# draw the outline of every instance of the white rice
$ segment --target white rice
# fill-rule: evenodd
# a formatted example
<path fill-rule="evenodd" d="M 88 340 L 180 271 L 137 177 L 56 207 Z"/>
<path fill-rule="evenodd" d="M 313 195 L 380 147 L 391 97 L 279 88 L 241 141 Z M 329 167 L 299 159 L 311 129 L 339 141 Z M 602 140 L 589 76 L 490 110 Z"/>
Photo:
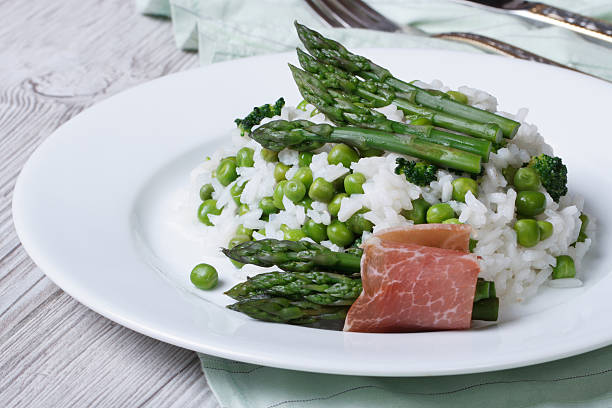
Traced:
<path fill-rule="evenodd" d="M 570 246 L 577 239 L 581 224 L 579 217 L 584 205 L 582 198 L 569 193 L 556 204 L 544 189 L 539 190 L 547 196 L 547 210 L 536 219 L 549 221 L 554 227 L 554 235 L 531 248 L 518 246 L 514 229 L 516 191 L 508 187 L 501 170 L 509 165 L 518 167 L 536 154 L 553 154 L 552 148 L 545 143 L 536 126 L 525 121 L 528 111 L 524 108 L 513 114 L 497 111 L 497 100 L 485 91 L 460 86 L 459 91 L 467 95 L 470 104 L 521 122 L 521 126 L 516 136 L 503 148 L 492 154 L 488 163 L 484 164 L 484 175 L 480 184 L 478 198 L 469 192 L 464 203 L 451 200 L 453 179 L 459 177 L 443 169 L 438 171 L 436 180 L 426 187 L 420 187 L 410 183 L 403 177 L 394 173 L 398 154 L 388 153 L 380 157 L 363 158 L 351 165 L 351 170 L 365 174 L 364 194 L 355 194 L 342 200 L 338 220 L 345 221 L 364 206 L 371 210 L 363 216 L 375 225 L 374 232 L 392 226 L 409 225 L 413 223 L 402 216 L 401 212 L 412 208 L 411 201 L 421 196 L 430 203 L 449 202 L 461 221 L 474 227 L 472 237 L 478 241 L 474 251 L 480 258 L 481 277 L 495 282 L 497 293 L 505 303 L 520 301 L 533 296 L 541 285 L 547 282 L 552 287 L 576 287 L 581 285 L 581 262 L 591 244 L 596 222 L 591 218 L 585 242 Z M 257 203 L 264 197 L 272 195 L 274 187 L 274 165 L 261 159 L 261 145 L 246 137 L 241 137 L 236 130 L 231 146 L 216 152 L 206 161 L 192 171 L 190 195 L 180 207 L 189 223 L 197 223 L 196 210 L 199 203 L 198 192 L 203 183 L 212 183 L 215 189 L 213 196 L 223 208 L 221 215 L 209 217 L 214 226 L 209 227 L 199 224 L 203 249 L 213 251 L 227 244 L 240 224 L 251 229 L 264 231 L 252 233 L 254 239 L 272 238 L 283 239 L 282 224 L 292 228 L 300 228 L 308 218 L 328 226 L 332 219 L 325 203 L 313 202 L 312 209 L 307 209 L 284 198 L 285 211 L 270 215 L 268 223 L 258 219 L 262 215 Z M 254 167 L 238 169 L 239 177 L 235 182 L 223 188 L 211 175 L 223 157 L 232 155 L 244 145 L 254 150 Z M 331 182 L 350 171 L 341 165 L 328 165 L 327 156 L 330 146 L 325 146 L 316 152 L 310 165 L 314 179 L 321 177 Z M 568 254 L 574 259 L 578 278 L 553 281 L 549 280 L 557 255 Z M 307 106 L 306 112 L 289 106 L 282 109 L 282 115 L 265 121 L 280 119 L 306 119 L 316 123 L 329 123 L 322 113 L 311 116 L 312 106 Z M 253 210 L 241 216 L 236 215 L 236 206 L 229 192 L 234 183 L 241 184 L 248 181 L 240 200 Z M 279 155 L 279 160 L 290 167 L 286 175 L 291 178 L 298 169 L 298 152 L 284 149 Z M 391 105 L 378 110 L 391 119 L 401 121 L 405 119 L 403 113 Z M 423 87 L 445 91 L 450 90 L 437 80 L 429 84 L 417 83 Z M 249 267 L 236 272 L 243 278 L 258 271 Z M 334 250 L 342 249 L 327 240 L 323 245 Z M 364 233 L 363 240 L 371 233 Z"/>

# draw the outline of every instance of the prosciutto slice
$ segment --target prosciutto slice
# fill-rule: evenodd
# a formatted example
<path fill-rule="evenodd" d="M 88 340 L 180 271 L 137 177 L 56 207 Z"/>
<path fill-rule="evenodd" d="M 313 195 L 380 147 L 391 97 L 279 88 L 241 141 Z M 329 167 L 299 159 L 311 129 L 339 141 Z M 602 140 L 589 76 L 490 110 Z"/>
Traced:
<path fill-rule="evenodd" d="M 380 232 L 365 242 L 361 266 L 363 291 L 351 307 L 345 321 L 344 331 L 363 332 L 405 332 L 460 329 L 466 329 L 470 327 L 473 302 L 479 267 L 476 256 L 468 252 L 470 227 L 465 225 L 447 224 L 425 224 L 414 226 L 390 229 Z"/>

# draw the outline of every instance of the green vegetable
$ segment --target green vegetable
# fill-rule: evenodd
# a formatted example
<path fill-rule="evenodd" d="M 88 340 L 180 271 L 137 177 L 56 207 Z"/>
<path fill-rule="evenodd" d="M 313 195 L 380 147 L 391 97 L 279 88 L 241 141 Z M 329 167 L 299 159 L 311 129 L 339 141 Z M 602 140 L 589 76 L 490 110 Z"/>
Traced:
<path fill-rule="evenodd" d="M 343 183 L 345 192 L 350 195 L 355 194 L 363 194 L 364 192 L 362 185 L 366 182 L 366 178 L 364 174 L 356 172 L 346 176 Z"/>
<path fill-rule="evenodd" d="M 254 163 L 254 150 L 248 147 L 244 147 L 239 150 L 238 151 L 236 155 L 237 165 L 239 167 L 253 167 Z"/>
<path fill-rule="evenodd" d="M 452 91 L 447 91 L 446 94 L 453 100 L 463 104 L 467 104 L 468 103 L 468 99 L 467 95 L 457 91 L 454 91 L 450 90 Z"/>
<path fill-rule="evenodd" d="M 470 238 L 469 243 L 469 252 L 473 253 L 473 252 L 476 247 L 478 243 L 478 240 L 477 240 Z"/>
<path fill-rule="evenodd" d="M 327 240 L 327 228 L 324 224 L 316 223 L 311 219 L 307 219 L 303 226 L 302 230 L 308 237 L 312 239 L 319 244 L 322 240 L 323 241 Z"/>
<path fill-rule="evenodd" d="M 246 235 L 235 235 L 229 242 L 227 247 L 232 248 L 242 243 L 251 241 L 252 239 L 250 236 Z"/>
<path fill-rule="evenodd" d="M 288 181 L 287 180 L 283 180 L 276 185 L 274 190 L 273 193 L 273 201 L 275 206 L 279 209 L 284 209 L 284 205 L 282 201 L 283 200 L 284 192 L 284 188 Z"/>
<path fill-rule="evenodd" d="M 417 117 L 410 125 L 428 126 L 433 124 L 438 127 L 444 128 L 474 136 L 494 142 L 498 142 L 502 136 L 502 132 L 499 126 L 490 122 L 481 123 L 444 112 L 426 107 L 415 102 L 415 92 L 398 92 L 386 83 L 370 78 L 364 82 L 351 72 L 325 64 L 298 49 L 297 54 L 302 68 L 319 81 L 320 85 L 329 93 L 335 92 L 344 94 L 344 98 L 348 99 L 370 108 L 382 107 L 392 103 L 409 117 Z M 313 96 L 322 96 L 320 92 L 312 92 Z M 312 97 L 310 101 L 317 102 Z"/>
<path fill-rule="evenodd" d="M 277 151 L 288 148 L 300 151 L 310 151 L 330 142 L 341 142 L 362 150 L 373 148 L 409 155 L 428 161 L 434 164 L 451 168 L 456 170 L 479 174 L 481 170 L 481 157 L 475 154 L 437 144 L 409 135 L 403 135 L 372 129 L 366 129 L 350 127 L 335 127 L 324 124 L 315 124 L 311 122 L 302 120 L 287 121 L 278 120 L 265 124 L 254 130 L 250 136 L 264 147 Z"/>
<path fill-rule="evenodd" d="M 258 206 L 263 212 L 263 214 L 267 215 L 278 212 L 278 207 L 276 207 L 273 197 L 263 197 L 260 201 Z"/>
<path fill-rule="evenodd" d="M 534 191 L 519 191 L 517 195 L 515 202 L 517 213 L 523 216 L 532 217 L 543 213 L 546 207 L 546 198 L 544 194 L 540 192 Z"/>
<path fill-rule="evenodd" d="M 253 238 L 252 237 L 253 230 L 245 227 L 244 226 L 243 224 L 240 224 L 237 228 L 235 232 L 236 235 L 239 236 L 248 236 L 249 238 Z"/>
<path fill-rule="evenodd" d="M 261 156 L 265 161 L 270 162 L 276 162 L 278 159 L 278 153 L 279 152 L 268 149 L 265 148 L 261 150 Z"/>
<path fill-rule="evenodd" d="M 285 175 L 288 170 L 289 170 L 289 166 L 286 165 L 280 162 L 278 163 L 277 163 L 274 169 L 274 177 L 276 182 L 279 182 L 285 179 Z"/>
<path fill-rule="evenodd" d="M 281 97 L 273 104 L 275 105 L 266 104 L 259 107 L 254 107 L 252 111 L 243 119 L 235 119 L 235 123 L 241 131 L 242 135 L 250 133 L 252 127 L 258 125 L 265 117 L 270 118 L 275 116 L 280 115 L 282 108 L 285 103 L 284 99 Z"/>
<path fill-rule="evenodd" d="M 476 181 L 470 178 L 461 177 L 452 181 L 453 190 L 452 194 L 452 198 L 457 201 L 465 202 L 465 196 L 469 190 L 476 197 L 478 194 L 478 185 Z"/>
<path fill-rule="evenodd" d="M 301 167 L 307 167 L 311 164 L 313 156 L 313 152 L 300 152 L 298 158 L 298 166 Z"/>
<path fill-rule="evenodd" d="M 306 237 L 306 234 L 300 229 L 288 229 L 288 230 L 284 232 L 284 238 L 285 240 L 294 241 L 298 241 Z"/>
<path fill-rule="evenodd" d="M 566 255 L 561 255 L 556 258 L 556 266 L 553 266 L 552 279 L 575 278 L 576 272 L 574 261 L 570 256 Z"/>
<path fill-rule="evenodd" d="M 442 220 L 442 224 L 462 224 L 462 222 L 460 222 L 458 218 L 450 218 L 443 221 Z"/>
<path fill-rule="evenodd" d="M 230 249 L 222 249 L 223 253 L 231 259 L 247 264 L 252 264 L 265 267 L 276 266 L 285 271 L 308 272 L 316 269 L 321 270 L 347 274 L 360 274 L 360 257 L 342 252 L 334 252 L 318 244 L 302 240 L 297 242 L 287 241 L 280 241 L 272 239 L 264 239 L 262 240 L 245 242 Z"/>
<path fill-rule="evenodd" d="M 426 217 L 427 223 L 441 223 L 446 220 L 450 218 L 455 218 L 456 214 L 450 205 L 446 203 L 440 203 L 432 205 L 426 212 Z"/>
<path fill-rule="evenodd" d="M 401 213 L 406 219 L 411 220 L 416 224 L 423 224 L 427 222 L 426 215 L 427 211 L 430 207 L 430 205 L 427 201 L 422 198 L 412 200 L 412 210 L 403 210 Z"/>
<path fill-rule="evenodd" d="M 317 304 L 339 306 L 350 306 L 362 291 L 361 279 L 353 279 L 343 275 L 326 272 L 268 272 L 251 277 L 228 290 L 224 293 L 237 301 L 258 296 L 281 296 L 293 300 L 303 299 Z"/>
<path fill-rule="evenodd" d="M 343 198 L 348 197 L 348 194 L 344 193 L 340 193 L 335 195 L 328 205 L 328 210 L 332 216 L 336 217 L 338 214 L 341 207 L 341 202 Z"/>
<path fill-rule="evenodd" d="M 304 184 L 307 190 L 308 189 L 309 189 L 313 181 L 313 177 L 312 172 L 309 167 L 300 167 L 295 174 L 292 179 L 297 180 Z"/>
<path fill-rule="evenodd" d="M 503 169 L 502 170 L 502 174 L 506 180 L 509 185 L 513 184 L 514 182 L 514 178 L 518 169 L 511 166 L 509 166 Z"/>
<path fill-rule="evenodd" d="M 521 219 L 516 221 L 514 225 L 514 230 L 516 231 L 518 244 L 524 247 L 532 247 L 536 245 L 540 240 L 540 230 L 538 225 L 536 221 L 532 219 Z"/>
<path fill-rule="evenodd" d="M 493 298 L 484 299 L 474 303 L 471 316 L 472 320 L 493 321 L 497 321 L 499 313 L 499 298 L 495 297 L 491 297 Z"/>
<path fill-rule="evenodd" d="M 307 196 L 298 204 L 304 207 L 306 209 L 312 209 L 312 199 L 309 199 L 311 198 Z"/>
<path fill-rule="evenodd" d="M 409 182 L 419 186 L 428 186 L 433 181 L 437 180 L 437 167 L 428 163 L 417 161 L 411 161 L 401 158 L 397 158 L 396 161 L 395 174 L 403 174 Z"/>
<path fill-rule="evenodd" d="M 230 194 L 237 205 L 241 205 L 240 198 L 242 193 L 248 181 L 241 184 L 235 183 L 230 189 Z"/>
<path fill-rule="evenodd" d="M 208 199 L 200 204 L 197 214 L 199 220 L 204 224 L 209 226 L 213 225 L 209 219 L 209 215 L 217 215 L 221 214 L 222 210 L 216 207 L 217 201 L 212 199 Z"/>
<path fill-rule="evenodd" d="M 218 274 L 215 268 L 207 263 L 202 263 L 195 266 L 191 272 L 190 277 L 191 282 L 198 288 L 204 290 L 208 290 L 212 289 L 217 285 L 218 281 Z"/>
<path fill-rule="evenodd" d="M 240 204 L 238 208 L 238 213 L 239 215 L 243 215 L 249 212 L 250 210 L 248 205 L 246 204 Z"/>
<path fill-rule="evenodd" d="M 582 221 L 578 237 L 577 242 L 584 242 L 588 237 L 586 233 L 587 227 L 588 229 L 589 219 L 587 215 L 583 213 L 578 218 Z"/>
<path fill-rule="evenodd" d="M 537 221 L 537 223 L 540 233 L 540 239 L 541 241 L 545 240 L 551 236 L 552 236 L 553 232 L 553 226 L 550 222 L 544 221 Z"/>
<path fill-rule="evenodd" d="M 203 185 L 200 190 L 200 197 L 202 201 L 205 201 L 212 198 L 212 194 L 214 191 L 214 187 L 209 183 Z"/>
<path fill-rule="evenodd" d="M 536 191 L 539 189 L 540 183 L 539 175 L 535 169 L 528 167 L 524 167 L 516 170 L 513 180 L 514 185 L 518 191 Z"/>
<path fill-rule="evenodd" d="M 336 220 L 331 222 L 331 224 L 327 226 L 327 232 L 328 238 L 332 243 L 341 247 L 347 247 L 354 241 L 355 237 L 353 233 L 346 224 Z"/>
<path fill-rule="evenodd" d="M 238 176 L 236 169 L 236 164 L 234 160 L 222 160 L 218 166 L 216 170 L 216 176 L 219 182 L 224 186 L 228 185 L 235 180 Z"/>
<path fill-rule="evenodd" d="M 334 193 L 334 189 L 333 184 L 320 177 L 315 179 L 309 189 L 308 196 L 313 200 L 323 202 L 329 202 L 333 197 Z"/>
<path fill-rule="evenodd" d="M 347 227 L 355 234 L 360 237 L 365 231 L 371 232 L 374 226 L 372 222 L 363 217 L 364 214 L 370 211 L 368 208 L 362 208 L 351 216 L 346 222 Z"/>
<path fill-rule="evenodd" d="M 562 162 L 561 158 L 557 157 L 553 157 L 543 154 L 532 157 L 528 165 L 528 167 L 532 168 L 537 171 L 541 182 L 543 186 L 553 199 L 556 202 L 567 193 L 567 167 Z"/>
<path fill-rule="evenodd" d="M 285 196 L 291 200 L 292 202 L 296 203 L 303 199 L 306 194 L 306 188 L 304 184 L 298 180 L 292 179 L 285 184 L 284 188 L 284 192 Z"/>
<path fill-rule="evenodd" d="M 414 85 L 397 79 L 386 69 L 375 64 L 366 58 L 352 53 L 339 43 L 324 37 L 320 34 L 296 22 L 295 25 L 300 39 L 312 56 L 327 67 L 338 68 L 367 80 L 376 85 L 382 84 L 392 91 L 404 93 L 418 104 L 455 117 L 485 124 L 497 124 L 506 138 L 512 138 L 518 130 L 520 123 L 489 112 L 454 101 L 447 95 L 441 96 L 433 94 Z"/>
<path fill-rule="evenodd" d="M 333 165 L 342 164 L 345 168 L 350 168 L 351 163 L 356 162 L 360 159 L 359 155 L 354 149 L 347 145 L 342 143 L 339 143 L 334 146 L 329 153 L 327 159 L 329 164 Z"/>

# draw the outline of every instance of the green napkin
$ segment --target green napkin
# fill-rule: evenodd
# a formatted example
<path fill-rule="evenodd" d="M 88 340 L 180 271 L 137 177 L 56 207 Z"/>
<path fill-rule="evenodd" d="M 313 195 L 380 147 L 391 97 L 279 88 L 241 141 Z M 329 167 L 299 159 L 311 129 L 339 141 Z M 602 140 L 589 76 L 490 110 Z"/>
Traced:
<path fill-rule="evenodd" d="M 405 24 L 411 34 L 396 34 L 354 29 L 330 29 L 300 0 L 135 0 L 141 13 L 171 17 L 177 46 L 187 50 L 198 50 L 201 63 L 206 64 L 235 58 L 294 50 L 298 43 L 292 23 L 296 19 L 344 43 L 349 47 L 405 47 L 450 49 L 471 52 L 484 52 L 466 44 L 429 38 L 424 33 L 465 31 L 482 34 L 513 44 L 572 67 L 612 80 L 612 49 L 585 39 L 570 31 L 555 27 L 535 24 L 516 17 L 493 13 L 443 0 L 368 0 L 371 6 L 400 23 Z M 224 408 L 323 407 L 472 407 L 612 407 L 612 346 L 576 357 L 530 367 L 480 374 L 423 378 L 386 378 L 326 375 L 283 370 L 226 360 L 201 354 L 202 367 L 211 388 Z M 612 3 L 608 0 L 549 0 L 549 4 L 591 16 L 612 21 Z"/>

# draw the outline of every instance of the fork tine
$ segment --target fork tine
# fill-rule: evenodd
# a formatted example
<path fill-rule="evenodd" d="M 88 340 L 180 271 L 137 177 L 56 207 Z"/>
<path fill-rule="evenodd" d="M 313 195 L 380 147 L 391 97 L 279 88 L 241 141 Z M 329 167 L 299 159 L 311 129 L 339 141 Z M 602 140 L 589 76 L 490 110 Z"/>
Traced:
<path fill-rule="evenodd" d="M 368 28 L 371 28 L 383 31 L 393 32 L 397 31 L 401 31 L 401 27 L 377 11 L 371 8 L 368 4 L 361 0 L 339 0 L 345 7 L 353 12 L 357 17 L 361 17 L 362 21 L 367 20 L 366 24 Z"/>
<path fill-rule="evenodd" d="M 366 24 L 359 19 L 354 16 L 346 6 L 340 3 L 336 0 L 321 0 L 321 2 L 327 6 L 331 10 L 335 13 L 335 15 L 351 27 L 360 28 L 369 28 Z"/>
<path fill-rule="evenodd" d="M 342 22 L 336 19 L 333 12 L 324 4 L 323 4 L 318 0 L 306 0 L 306 1 L 313 11 L 314 11 L 321 17 L 331 26 L 337 28 L 343 28 L 346 26 Z"/>

